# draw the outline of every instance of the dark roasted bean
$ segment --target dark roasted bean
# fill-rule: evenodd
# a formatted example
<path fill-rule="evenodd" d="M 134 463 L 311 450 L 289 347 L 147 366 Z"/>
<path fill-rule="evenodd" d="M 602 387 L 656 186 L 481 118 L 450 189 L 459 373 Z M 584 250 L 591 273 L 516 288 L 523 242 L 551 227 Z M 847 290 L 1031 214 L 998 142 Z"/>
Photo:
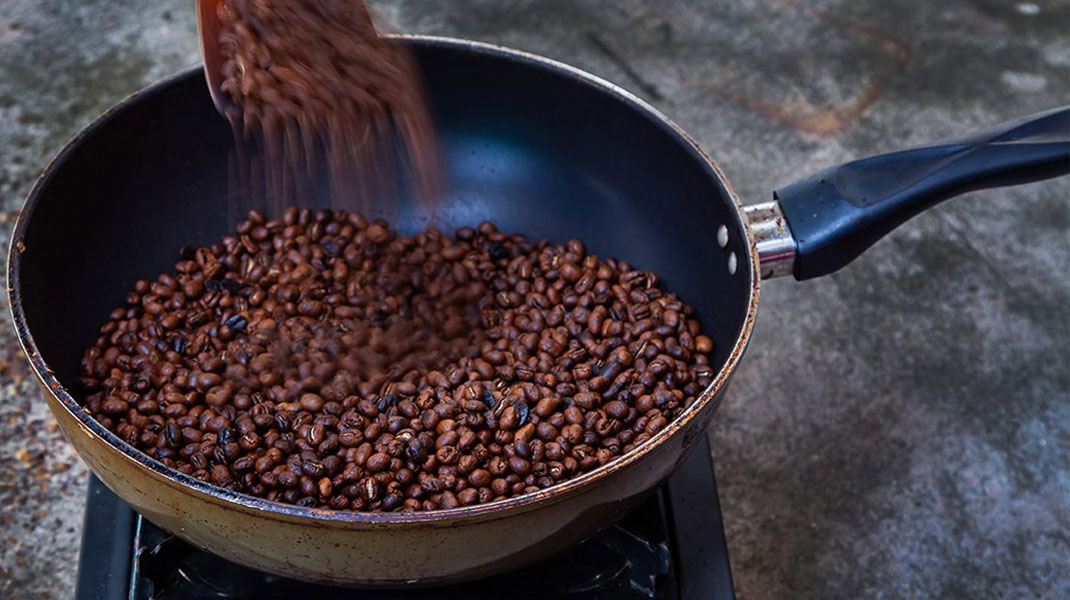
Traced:
<path fill-rule="evenodd" d="M 365 467 L 369 472 L 376 473 L 382 471 L 388 467 L 390 462 L 390 457 L 384 453 L 377 453 L 370 456 L 365 463 Z"/>
<path fill-rule="evenodd" d="M 182 443 L 182 438 L 180 429 L 176 424 L 172 423 L 165 426 L 165 438 L 169 447 L 174 448 L 179 448 Z"/>
<path fill-rule="evenodd" d="M 468 479 L 472 486 L 481 487 L 488 486 L 491 480 L 491 475 L 486 469 L 478 469 L 469 474 Z"/>
<path fill-rule="evenodd" d="M 520 476 L 526 476 L 531 470 L 531 463 L 520 456 L 514 456 L 510 458 L 508 462 L 510 470 Z"/>
<path fill-rule="evenodd" d="M 324 402 L 323 398 L 316 394 L 306 393 L 300 397 L 300 404 L 302 409 L 313 413 L 318 412 L 323 408 Z"/>
<path fill-rule="evenodd" d="M 456 447 L 452 446 L 444 446 L 437 449 L 435 455 L 439 463 L 445 465 L 451 465 L 457 462 L 458 456 Z"/>
<path fill-rule="evenodd" d="M 347 430 L 339 433 L 338 440 L 341 445 L 345 447 L 354 447 L 359 445 L 363 440 L 363 435 L 360 430 L 353 429 L 355 430 Z"/>

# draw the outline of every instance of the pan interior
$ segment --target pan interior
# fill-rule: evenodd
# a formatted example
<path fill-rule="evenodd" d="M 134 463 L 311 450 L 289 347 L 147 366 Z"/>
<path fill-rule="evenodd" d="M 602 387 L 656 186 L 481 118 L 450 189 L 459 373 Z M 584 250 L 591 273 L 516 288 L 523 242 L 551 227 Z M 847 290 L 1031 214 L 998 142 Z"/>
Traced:
<path fill-rule="evenodd" d="M 430 40 L 412 40 L 426 78 L 435 117 L 441 133 L 447 167 L 447 192 L 434 217 L 443 229 L 493 219 L 501 229 L 561 241 L 577 236 L 599 256 L 614 256 L 658 273 L 666 286 L 696 308 L 706 331 L 716 342 L 714 366 L 722 367 L 743 327 L 750 294 L 748 254 L 732 202 L 724 186 L 696 149 L 665 121 L 619 94 L 560 66 L 484 47 Z M 227 163 L 232 139 L 227 125 L 214 109 L 199 68 L 139 95 L 73 143 L 40 184 L 24 215 L 23 249 L 15 267 L 26 324 L 42 358 L 76 399 L 81 395 L 77 381 L 79 360 L 112 308 L 119 305 L 134 282 L 171 269 L 182 245 L 212 243 L 227 233 Z M 394 213 L 380 211 L 405 233 L 423 230 L 431 220 L 425 209 L 403 198 Z M 716 232 L 724 224 L 729 230 L 728 248 L 719 247 Z M 739 271 L 731 276 L 726 266 L 729 251 L 739 258 Z M 309 200 L 310 207 L 328 206 L 326 194 Z"/>

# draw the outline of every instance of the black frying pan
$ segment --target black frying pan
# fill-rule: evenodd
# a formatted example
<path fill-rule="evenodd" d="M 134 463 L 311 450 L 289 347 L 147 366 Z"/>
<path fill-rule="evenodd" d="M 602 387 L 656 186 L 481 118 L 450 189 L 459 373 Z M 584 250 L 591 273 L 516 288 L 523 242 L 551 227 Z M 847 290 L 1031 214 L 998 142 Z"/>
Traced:
<path fill-rule="evenodd" d="M 10 296 L 19 336 L 62 427 L 96 473 L 123 498 L 159 524 L 199 546 L 245 564 L 304 579 L 351 584 L 435 583 L 476 577 L 527 563 L 575 542 L 626 512 L 665 479 L 705 428 L 748 341 L 756 311 L 760 278 L 792 273 L 801 280 L 840 269 L 891 229 L 932 204 L 966 190 L 1032 181 L 1070 172 L 1070 109 L 1057 109 L 940 144 L 841 165 L 779 189 L 775 201 L 744 211 L 721 172 L 682 131 L 650 107 L 619 88 L 561 64 L 528 54 L 466 41 L 408 37 L 426 77 L 447 160 L 448 192 L 435 217 L 443 228 L 491 219 L 503 229 L 558 240 L 580 237 L 594 253 L 619 257 L 659 274 L 667 286 L 695 306 L 706 331 L 717 343 L 712 362 L 721 372 L 684 415 L 638 450 L 577 479 L 536 493 L 489 504 L 421 514 L 338 513 L 288 506 L 237 494 L 181 475 L 142 455 L 96 424 L 78 405 L 78 361 L 104 319 L 135 281 L 170 269 L 180 246 L 218 241 L 236 215 L 226 215 L 228 126 L 215 112 L 199 68 L 179 75 L 127 100 L 77 137 L 45 172 L 21 212 L 9 258 Z M 425 228 L 429 217 L 416 202 L 402 201 L 397 210 L 383 213 L 407 233 Z M 311 206 L 327 206 L 327 195 L 308 199 Z"/>

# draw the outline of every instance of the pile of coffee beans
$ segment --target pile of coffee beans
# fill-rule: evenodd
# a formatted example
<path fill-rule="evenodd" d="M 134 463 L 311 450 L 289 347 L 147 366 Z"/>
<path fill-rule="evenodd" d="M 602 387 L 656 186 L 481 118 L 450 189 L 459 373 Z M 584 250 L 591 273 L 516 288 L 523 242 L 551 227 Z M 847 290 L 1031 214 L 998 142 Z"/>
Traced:
<path fill-rule="evenodd" d="M 434 229 L 402 238 L 383 221 L 369 222 L 357 213 L 290 209 L 275 221 L 253 211 L 233 235 L 209 247 L 184 249 L 173 271 L 135 285 L 123 306 L 114 310 L 80 364 L 88 411 L 120 438 L 178 471 L 240 492 L 296 505 L 358 511 L 418 511 L 485 503 L 545 488 L 601 466 L 650 439 L 684 409 L 715 376 L 707 360 L 714 343 L 701 333 L 692 308 L 659 287 L 655 274 L 588 253 L 578 239 L 562 245 L 499 232 L 491 222 L 445 234 Z"/>

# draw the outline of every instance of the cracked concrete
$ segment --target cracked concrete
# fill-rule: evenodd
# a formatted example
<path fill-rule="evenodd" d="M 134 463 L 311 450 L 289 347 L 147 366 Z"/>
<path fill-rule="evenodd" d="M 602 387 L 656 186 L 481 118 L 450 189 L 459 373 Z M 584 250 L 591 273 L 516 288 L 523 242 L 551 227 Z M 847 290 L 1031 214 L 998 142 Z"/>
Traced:
<path fill-rule="evenodd" d="M 739 598 L 855 597 L 1070 598 L 1070 281 L 1070 179 L 960 197 L 916 218 L 840 273 L 804 285 L 782 280 L 764 286 L 761 315 L 749 353 L 710 432 Z M 373 3 L 401 31 L 470 37 L 546 54 L 613 80 L 647 98 L 687 129 L 722 166 L 746 202 L 764 201 L 775 186 L 839 161 L 936 139 L 1065 103 L 1070 93 L 1070 2 L 981 0 L 850 2 L 846 0 L 703 2 L 672 0 L 451 0 L 380 0 Z M 83 0 L 8 0 L 0 5 L 0 228 L 5 244 L 14 215 L 44 161 L 100 111 L 135 89 L 197 61 L 193 4 L 187 0 Z M 6 355 L 0 367 L 0 498 L 0 598 L 70 597 L 75 568 L 86 472 L 50 424 L 47 409 L 16 355 L 9 317 L 5 310 L 0 325 Z"/>

